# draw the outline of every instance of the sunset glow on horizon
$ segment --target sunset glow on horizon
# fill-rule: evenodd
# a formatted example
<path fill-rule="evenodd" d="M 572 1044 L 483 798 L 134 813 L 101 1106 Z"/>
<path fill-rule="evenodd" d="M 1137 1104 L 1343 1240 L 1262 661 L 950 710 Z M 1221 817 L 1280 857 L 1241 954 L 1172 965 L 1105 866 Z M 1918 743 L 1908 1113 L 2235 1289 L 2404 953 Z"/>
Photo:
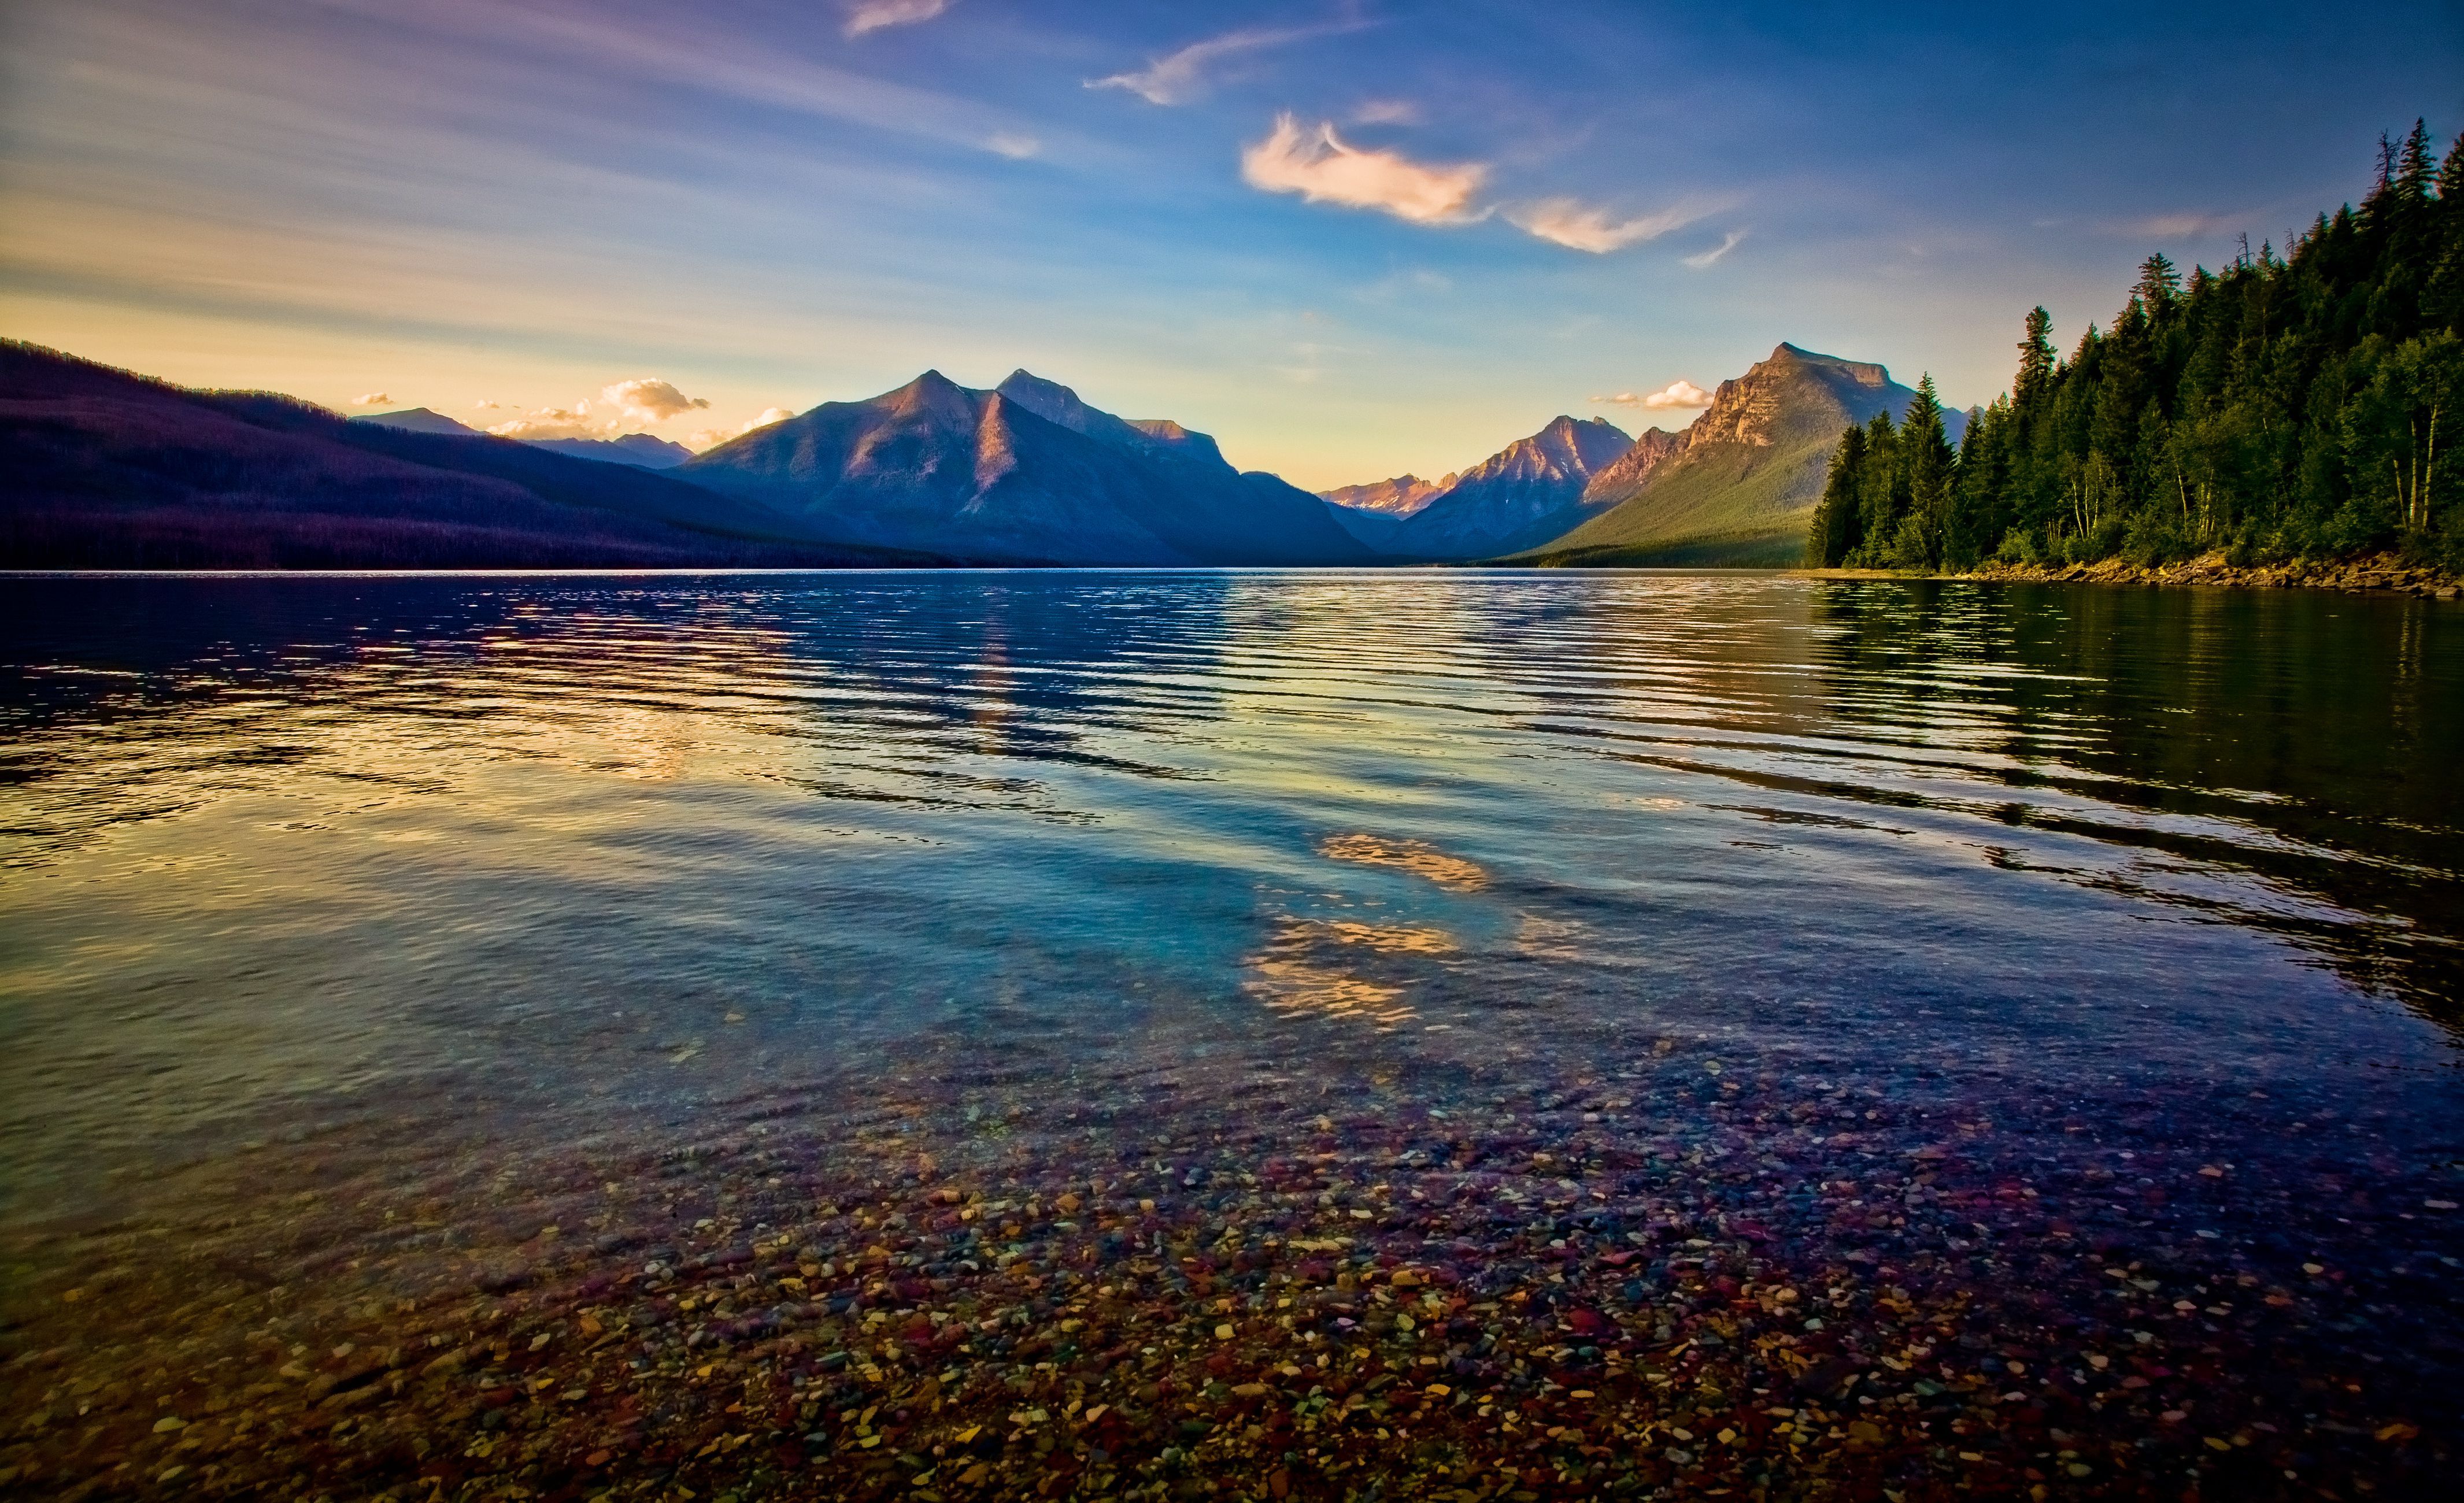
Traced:
<path fill-rule="evenodd" d="M 2358 178 L 2357 145 L 2425 114 L 2445 132 L 2464 114 L 2464 36 L 2445 6 L 2395 6 L 2354 20 L 2284 6 L 2213 15 L 2089 8 L 1917 21 L 1830 7 L 1553 6 L 1542 26 L 1517 7 L 1349 4 L 1179 7 L 908 0 L 794 7 L 739 0 L 690 13 L 645 3 L 30 1 L 0 18 L 8 77 L 0 122 L 0 332 L 188 385 L 277 388 L 350 412 L 416 406 L 515 437 L 651 433 L 703 449 L 775 416 L 893 388 L 929 366 L 979 387 L 1021 366 L 1075 387 L 1096 406 L 1212 431 L 1234 462 L 1316 487 L 1461 469 L 1562 412 L 1675 428 L 1696 409 L 1629 394 L 1710 390 L 1782 342 L 1935 377 L 1954 406 L 1986 401 L 2009 385 L 2015 309 L 2045 301 L 2065 345 L 2112 311 L 2142 255 L 2212 264 L 2299 226 Z M 2268 100 L 2220 132 L 2198 100 Z"/>

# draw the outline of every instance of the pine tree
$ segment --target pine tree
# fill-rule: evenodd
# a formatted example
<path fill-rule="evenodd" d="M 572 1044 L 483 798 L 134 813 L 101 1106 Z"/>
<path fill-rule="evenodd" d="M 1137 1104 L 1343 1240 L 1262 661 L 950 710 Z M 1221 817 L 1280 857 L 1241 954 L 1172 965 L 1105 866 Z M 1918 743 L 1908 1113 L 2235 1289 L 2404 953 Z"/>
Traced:
<path fill-rule="evenodd" d="M 1810 529 L 1807 561 L 1810 566 L 1821 568 L 1837 567 L 1849 559 L 1860 543 L 1860 494 L 1868 450 L 1866 431 L 1859 426 L 1847 427 L 1833 458 L 1823 493 Z"/>
<path fill-rule="evenodd" d="M 2428 325 L 2464 334 L 2464 135 L 2457 136 L 2435 178 L 2435 201 L 2432 210 L 2437 245 L 2424 295 L 2422 311 Z"/>
<path fill-rule="evenodd" d="M 2023 414 L 2033 414 L 2050 394 L 2057 362 L 2050 338 L 2051 319 L 2046 309 L 2040 305 L 2031 310 L 2025 321 L 2023 339 L 2018 345 L 2021 360 L 2012 394 L 2014 407 Z"/>
<path fill-rule="evenodd" d="M 2161 321 L 2172 313 L 2180 292 L 2181 281 L 2177 270 L 2167 257 L 2158 252 L 2142 262 L 2140 279 L 2132 296 L 2143 305 L 2150 320 Z"/>
<path fill-rule="evenodd" d="M 1847 556 L 1848 562 L 1864 566 L 1888 566 L 1888 543 L 1904 510 L 1898 439 L 1891 417 L 1886 411 L 1876 413 L 1865 427 L 1865 457 L 1858 486 L 1859 515 L 1858 546 Z"/>
<path fill-rule="evenodd" d="M 2045 310 L 2029 313 L 2011 397 L 1974 415 L 1959 455 L 1950 456 L 1929 380 L 1902 424 L 1870 425 L 1859 492 L 1859 552 L 1866 561 L 1935 568 L 1995 550 L 2013 557 L 2087 559 L 2119 550 L 2143 563 L 2221 547 L 2242 558 L 2297 557 L 2392 546 L 2464 569 L 2464 468 L 2449 457 L 2464 435 L 2464 136 L 2434 162 L 2425 121 L 2402 138 L 2382 137 L 2374 184 L 2363 202 L 2318 214 L 2307 231 L 2238 254 L 2219 272 L 2195 267 L 2186 279 L 2163 254 L 2148 256 L 2108 334 L 2091 324 L 2067 361 L 2056 361 Z"/>
<path fill-rule="evenodd" d="M 1951 529 L 1952 479 L 1956 458 L 1947 436 L 1944 412 L 1928 372 L 1922 375 L 1915 395 L 1900 426 L 1897 444 L 1907 503 L 1891 539 L 1893 561 L 1902 566 L 1930 570 L 1942 567 Z"/>

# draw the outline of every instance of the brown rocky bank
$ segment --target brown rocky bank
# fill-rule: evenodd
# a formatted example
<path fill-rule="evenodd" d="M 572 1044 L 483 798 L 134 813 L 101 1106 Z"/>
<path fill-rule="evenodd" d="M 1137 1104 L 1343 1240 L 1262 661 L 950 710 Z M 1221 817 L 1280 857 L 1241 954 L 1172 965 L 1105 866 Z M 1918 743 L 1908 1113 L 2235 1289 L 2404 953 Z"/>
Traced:
<path fill-rule="evenodd" d="M 1972 570 L 1930 576 L 1935 578 L 2024 583 L 2084 583 L 2156 586 L 2196 586 L 2234 588 L 2303 588 L 2353 592 L 2391 592 L 2452 600 L 2464 597 L 2464 576 L 2412 564 L 2389 553 L 2337 560 L 2298 560 L 2237 565 L 2220 552 L 2168 564 L 2140 565 L 2119 558 L 2069 564 L 1986 564 Z M 1899 571 L 1862 569 L 1816 569 L 1800 571 L 1812 578 L 1918 578 Z"/>

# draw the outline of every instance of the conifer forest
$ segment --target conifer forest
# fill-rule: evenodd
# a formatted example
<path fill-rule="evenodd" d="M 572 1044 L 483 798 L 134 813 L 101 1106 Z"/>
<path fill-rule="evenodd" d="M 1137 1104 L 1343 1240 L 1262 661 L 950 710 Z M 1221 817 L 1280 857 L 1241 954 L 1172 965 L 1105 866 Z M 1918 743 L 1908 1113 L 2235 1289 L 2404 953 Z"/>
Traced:
<path fill-rule="evenodd" d="M 2118 557 L 2145 567 L 2216 553 L 2236 564 L 2390 552 L 2450 569 L 2464 568 L 2464 465 L 2450 457 L 2464 431 L 2464 138 L 2439 163 L 2421 122 L 2401 142 L 2382 139 L 2375 183 L 2363 202 L 2319 217 L 2279 252 L 2272 243 L 2185 277 L 2163 254 L 2150 255 L 2110 328 L 2089 327 L 2067 360 L 2057 358 L 2045 308 L 2028 313 L 2012 389 L 1973 413 L 1956 449 L 1929 376 L 1899 424 L 1883 414 L 1842 434 L 1808 540 L 1809 564 L 1944 571 L 1988 564 L 2067 564 Z"/>

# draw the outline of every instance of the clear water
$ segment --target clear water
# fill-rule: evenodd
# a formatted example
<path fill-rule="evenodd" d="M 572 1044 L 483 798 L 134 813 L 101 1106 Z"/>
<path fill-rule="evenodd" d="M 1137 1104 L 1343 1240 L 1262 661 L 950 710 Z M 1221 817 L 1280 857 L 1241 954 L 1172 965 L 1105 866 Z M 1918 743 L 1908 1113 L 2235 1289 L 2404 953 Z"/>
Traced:
<path fill-rule="evenodd" d="M 266 1238 L 277 1199 L 346 1183 L 471 1226 L 623 1225 L 627 1211 L 573 1207 L 569 1167 L 777 1131 L 821 1160 L 882 1126 L 1055 1172 L 1116 1140 L 1123 1162 L 1261 1123 L 1585 1109 L 1666 1141 L 1718 1141 L 1811 1184 L 1925 1149 L 1993 1175 L 2159 1174 L 2170 1194 L 2106 1210 L 2112 1236 L 2233 1247 L 2271 1280 L 2334 1246 L 2436 1287 L 2456 1265 L 2464 1113 L 2456 1068 L 2464 958 L 2464 609 L 2423 602 L 2297 595 L 1818 582 L 1740 574 L 1069 572 L 627 577 L 11 579 L 0 610 L 0 1203 L 22 1288 L 49 1298 L 148 1224 Z M 2415 1289 L 2405 1319 L 2453 1343 L 2457 1305 Z M 1830 1237 L 1777 1195 L 1757 1212 L 1778 1236 Z M 471 1271 L 405 1255 L 392 1276 L 423 1289 Z M 379 1235 L 339 1209 L 315 1233 L 328 1249 Z"/>

